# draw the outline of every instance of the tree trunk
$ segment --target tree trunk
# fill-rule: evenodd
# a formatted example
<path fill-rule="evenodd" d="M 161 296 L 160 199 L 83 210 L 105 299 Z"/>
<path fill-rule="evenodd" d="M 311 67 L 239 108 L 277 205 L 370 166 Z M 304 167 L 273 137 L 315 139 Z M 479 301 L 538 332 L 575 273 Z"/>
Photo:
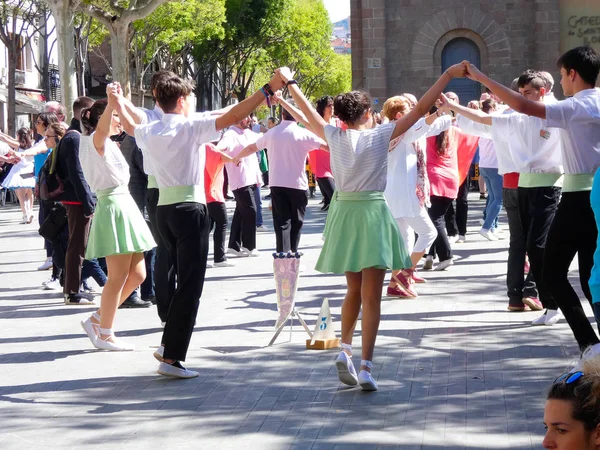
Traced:
<path fill-rule="evenodd" d="M 112 71 L 113 81 L 119 81 L 123 90 L 124 96 L 130 97 L 131 91 L 129 72 L 129 39 L 130 35 L 129 30 L 129 23 L 124 23 L 118 19 L 114 21 L 110 30 L 111 40 L 111 47 Z"/>
<path fill-rule="evenodd" d="M 8 103 L 7 107 L 8 109 L 7 114 L 8 118 L 7 129 L 8 127 L 7 134 L 12 137 L 16 137 L 16 74 L 17 56 L 16 45 L 13 40 L 10 46 L 7 47 L 8 53 Z"/>
<path fill-rule="evenodd" d="M 72 117 L 72 106 L 74 101 L 77 97 L 77 82 L 75 73 L 75 51 L 73 29 L 73 20 L 74 16 L 73 12 L 69 10 L 68 0 L 58 0 L 48 2 L 55 20 L 57 40 L 58 60 L 61 88 L 61 103 L 67 108 L 67 118 Z"/>

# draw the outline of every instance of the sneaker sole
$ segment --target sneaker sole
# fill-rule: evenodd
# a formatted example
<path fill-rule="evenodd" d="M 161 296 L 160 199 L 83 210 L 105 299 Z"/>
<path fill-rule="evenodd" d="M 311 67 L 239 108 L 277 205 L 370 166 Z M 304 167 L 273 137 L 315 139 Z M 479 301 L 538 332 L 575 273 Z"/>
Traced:
<path fill-rule="evenodd" d="M 197 373 L 192 375 L 186 376 L 173 374 L 159 369 L 158 368 L 157 373 L 161 375 L 172 378 L 185 379 L 189 379 L 198 377 L 200 375 Z"/>
<path fill-rule="evenodd" d="M 536 311 L 541 311 L 544 309 L 542 305 L 537 304 L 529 299 L 528 298 L 524 298 L 523 301 L 523 303 L 531 308 L 531 310 Z"/>
<path fill-rule="evenodd" d="M 354 386 L 358 385 L 358 381 L 348 370 L 346 364 L 342 361 L 336 360 L 336 366 L 338 373 L 338 377 L 341 382 L 345 384 L 350 386 Z"/>
<path fill-rule="evenodd" d="M 378 389 L 379 388 L 375 385 L 371 383 L 361 383 L 360 385 L 363 391 L 377 391 Z"/>
<path fill-rule="evenodd" d="M 158 361 L 160 362 L 164 362 L 164 359 L 162 355 L 157 351 L 156 350 L 153 354 L 154 358 Z"/>

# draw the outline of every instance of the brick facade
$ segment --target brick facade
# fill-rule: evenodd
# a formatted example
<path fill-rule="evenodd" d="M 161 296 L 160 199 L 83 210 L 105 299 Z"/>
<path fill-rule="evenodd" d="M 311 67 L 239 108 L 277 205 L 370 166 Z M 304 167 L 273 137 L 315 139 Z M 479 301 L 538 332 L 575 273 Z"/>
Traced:
<path fill-rule="evenodd" d="M 442 72 L 442 52 L 445 45 L 453 39 L 461 37 L 469 39 L 479 47 L 482 70 L 504 84 L 508 84 L 525 69 L 532 68 L 549 71 L 558 77 L 555 62 L 560 53 L 560 0 L 439 0 L 351 0 L 352 61 L 353 65 L 353 88 L 366 90 L 381 104 L 387 97 L 408 91 L 420 97 Z M 369 62 L 371 66 L 380 64 L 378 68 L 369 68 Z"/>

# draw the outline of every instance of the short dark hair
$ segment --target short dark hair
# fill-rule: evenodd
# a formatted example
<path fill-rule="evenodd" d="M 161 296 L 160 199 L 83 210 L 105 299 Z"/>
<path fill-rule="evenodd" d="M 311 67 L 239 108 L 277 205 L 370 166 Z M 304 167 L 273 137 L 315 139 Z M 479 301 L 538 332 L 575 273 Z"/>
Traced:
<path fill-rule="evenodd" d="M 335 113 L 339 119 L 348 124 L 354 124 L 371 108 L 371 100 L 368 94 L 363 91 L 352 91 L 337 96 L 334 101 L 334 107 Z"/>
<path fill-rule="evenodd" d="M 293 121 L 297 120 L 284 108 L 282 108 L 282 116 L 283 120 Z M 292 100 L 294 99 L 288 99 L 287 102 L 292 106 L 296 107 L 296 103 Z"/>
<path fill-rule="evenodd" d="M 268 121 L 270 121 L 275 124 L 279 123 L 278 122 L 277 118 L 271 116 L 271 117 L 268 118 Z"/>
<path fill-rule="evenodd" d="M 59 122 L 57 115 L 53 112 L 42 112 L 37 116 L 37 120 L 40 120 L 45 128 L 47 128 L 50 124 Z"/>
<path fill-rule="evenodd" d="M 160 71 L 154 73 L 151 79 L 151 85 L 150 83 L 151 92 L 155 90 L 157 85 L 160 80 L 177 76 L 174 72 L 167 70 L 158 70 Z"/>
<path fill-rule="evenodd" d="M 563 68 L 568 72 L 571 70 L 575 70 L 584 81 L 587 84 L 595 86 L 597 81 L 600 70 L 600 56 L 591 46 L 581 46 L 572 49 L 566 52 L 558 59 L 557 64 L 558 68 Z"/>
<path fill-rule="evenodd" d="M 92 98 L 84 96 L 81 96 L 76 99 L 73 103 L 73 113 L 74 117 L 79 117 L 81 113 L 81 111 L 85 108 L 89 108 L 94 104 L 94 100 Z"/>
<path fill-rule="evenodd" d="M 325 108 L 329 105 L 333 105 L 333 97 L 331 96 L 322 96 L 316 103 L 316 110 L 322 118 L 323 117 Z"/>
<path fill-rule="evenodd" d="M 86 136 L 92 134 L 95 130 L 98 124 L 100 118 L 104 112 L 108 104 L 108 99 L 102 99 L 95 101 L 91 107 L 82 109 L 81 114 L 81 122 L 82 128 L 85 132 Z"/>
<path fill-rule="evenodd" d="M 158 81 L 155 89 L 156 99 L 161 108 L 166 112 L 172 111 L 176 108 L 178 99 L 182 97 L 188 97 L 193 91 L 193 84 L 190 82 L 179 77 L 176 74 L 175 76 L 160 78 Z"/>
<path fill-rule="evenodd" d="M 541 72 L 529 69 L 524 72 L 519 77 L 517 83 L 519 88 L 523 88 L 528 85 L 530 85 L 539 91 L 542 88 L 546 88 L 546 81 Z"/>
<path fill-rule="evenodd" d="M 33 135 L 32 130 L 27 127 L 21 127 L 17 132 L 17 139 L 19 143 L 21 149 L 27 149 L 32 147 L 33 141 Z"/>
<path fill-rule="evenodd" d="M 497 104 L 498 103 L 494 100 L 490 98 L 491 99 L 484 100 L 481 104 L 481 110 L 487 114 L 491 111 L 496 108 Z"/>

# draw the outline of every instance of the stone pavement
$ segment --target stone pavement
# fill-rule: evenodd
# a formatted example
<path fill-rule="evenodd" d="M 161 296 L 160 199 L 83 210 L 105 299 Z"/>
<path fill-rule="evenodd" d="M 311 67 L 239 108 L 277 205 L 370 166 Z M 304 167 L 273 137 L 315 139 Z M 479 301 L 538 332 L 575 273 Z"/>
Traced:
<path fill-rule="evenodd" d="M 15 207 L 0 208 L 0 449 L 70 448 L 111 449 L 231 448 L 264 449 L 394 448 L 409 449 L 541 449 L 544 394 L 549 383 L 578 357 L 575 342 L 564 320 L 554 327 L 531 328 L 530 323 L 537 313 L 508 313 L 505 292 L 505 268 L 507 241 L 487 242 L 476 233 L 483 203 L 472 196 L 468 243 L 454 245 L 455 265 L 445 272 L 422 272 L 429 282 L 418 287 L 421 296 L 415 300 L 383 299 L 381 324 L 374 361 L 380 391 L 371 394 L 340 385 L 332 361 L 336 351 L 306 351 L 305 334 L 297 322 L 291 335 L 286 329 L 273 347 L 267 348 L 277 315 L 272 269 L 273 233 L 259 234 L 258 243 L 263 253 L 259 258 L 238 259 L 236 268 L 210 268 L 186 365 L 201 372 L 199 379 L 173 381 L 157 375 L 152 351 L 160 342 L 161 327 L 155 309 L 118 311 L 116 332 L 138 346 L 133 353 L 107 353 L 94 350 L 79 324 L 93 308 L 64 306 L 61 294 L 41 290 L 40 283 L 50 275 L 35 270 L 45 257 L 36 225 L 18 225 L 20 214 Z M 340 308 L 344 293 L 344 278 L 314 272 L 325 215 L 319 211 L 318 200 L 311 200 L 302 242 L 306 271 L 301 274 L 297 306 L 312 328 L 323 298 L 329 298 L 336 330 L 339 334 Z M 360 355 L 360 330 L 356 330 L 355 355 Z M 265 209 L 266 224 L 271 227 L 269 212 Z M 571 275 L 577 280 L 576 266 Z"/>

